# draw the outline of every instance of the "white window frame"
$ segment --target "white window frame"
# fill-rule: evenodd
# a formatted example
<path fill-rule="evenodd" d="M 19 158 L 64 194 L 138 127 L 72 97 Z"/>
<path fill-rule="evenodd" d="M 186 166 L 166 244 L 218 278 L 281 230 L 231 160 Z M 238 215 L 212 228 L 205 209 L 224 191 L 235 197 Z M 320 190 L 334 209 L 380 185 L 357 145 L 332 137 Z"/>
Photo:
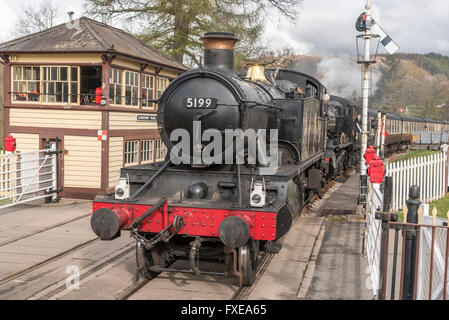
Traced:
<path fill-rule="evenodd" d="M 141 147 L 140 154 L 140 160 L 142 164 L 154 163 L 155 153 L 155 148 L 154 150 L 155 144 L 155 140 L 153 139 L 142 139 L 140 142 Z M 148 157 L 144 157 L 144 153 L 148 153 Z"/>
<path fill-rule="evenodd" d="M 156 98 L 158 99 L 160 98 L 162 94 L 168 86 L 170 82 L 170 81 L 168 78 L 158 77 L 156 79 L 157 84 L 156 87 Z"/>
<path fill-rule="evenodd" d="M 162 140 L 163 139 L 156 139 L 156 144 L 155 153 L 156 161 L 161 161 L 165 160 L 167 152 L 167 149 L 165 145 Z"/>
<path fill-rule="evenodd" d="M 127 166 L 132 166 L 137 165 L 139 164 L 140 148 L 140 140 L 128 140 L 124 142 L 124 165 Z M 134 149 L 130 149 L 131 144 L 135 145 L 134 146 Z M 130 160 L 135 160 L 131 163 Z"/>
<path fill-rule="evenodd" d="M 123 100 L 122 102 L 124 106 L 129 107 L 139 107 L 140 87 L 140 73 L 135 71 L 128 70 L 124 70 L 123 75 L 123 83 L 124 91 Z M 126 91 L 127 87 L 130 87 L 130 104 L 127 104 L 126 101 L 127 97 L 126 96 Z M 133 88 L 137 88 L 137 92 L 134 92 Z M 129 81 L 127 84 L 127 78 L 129 74 Z"/>
<path fill-rule="evenodd" d="M 11 104 L 34 104 L 57 105 L 62 105 L 66 104 L 75 105 L 80 105 L 80 66 L 58 65 L 25 65 L 13 65 L 11 69 L 11 88 L 14 93 L 14 82 L 23 82 L 27 83 L 27 99 L 26 101 L 17 101 L 11 93 Z M 56 82 L 67 83 L 67 102 L 61 101 L 62 102 L 49 101 L 49 96 L 44 89 L 46 83 L 54 83 L 56 92 Z M 39 68 L 39 80 L 15 80 L 14 77 L 16 68 L 21 68 L 21 77 L 24 78 L 24 72 L 25 68 Z M 39 91 L 39 101 L 28 101 L 28 95 L 30 91 L 28 85 L 30 83 L 38 83 Z M 51 68 L 57 68 L 57 80 L 49 80 L 48 77 L 51 73 Z M 67 68 L 67 80 L 62 81 L 60 80 L 61 68 Z M 77 81 L 71 81 L 71 75 L 72 68 L 77 68 Z M 76 82 L 77 86 L 77 93 L 72 93 L 72 84 Z M 71 102 L 71 96 L 76 94 L 77 98 L 75 102 Z M 48 73 L 46 81 L 44 75 L 45 68 L 48 68 Z M 56 99 L 56 93 L 55 95 L 55 101 Z"/>
<path fill-rule="evenodd" d="M 142 77 L 141 96 L 142 94 L 142 108 L 144 108 L 147 110 L 153 110 L 156 108 L 155 103 L 150 102 L 149 104 L 148 100 L 154 100 L 155 92 L 156 92 L 155 88 L 156 84 L 156 79 L 154 75 L 147 74 L 143 74 Z M 147 93 L 146 97 L 147 101 L 145 107 L 144 104 L 143 94 L 145 92 Z M 151 96 L 148 95 L 148 93 L 151 89 Z M 149 85 L 152 84 L 152 86 Z"/>

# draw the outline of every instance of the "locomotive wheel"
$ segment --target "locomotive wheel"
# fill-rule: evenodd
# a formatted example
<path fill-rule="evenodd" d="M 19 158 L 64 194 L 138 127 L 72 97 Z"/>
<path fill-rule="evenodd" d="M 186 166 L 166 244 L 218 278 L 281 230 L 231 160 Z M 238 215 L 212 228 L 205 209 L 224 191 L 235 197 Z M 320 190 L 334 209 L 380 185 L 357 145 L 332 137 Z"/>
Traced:
<path fill-rule="evenodd" d="M 143 245 L 138 242 L 136 244 L 136 260 L 137 268 L 141 275 L 151 280 L 161 273 L 159 272 L 152 271 L 149 269 L 157 264 L 162 265 L 162 267 L 167 267 L 167 253 L 162 247 L 157 245 L 156 247 L 150 250 L 146 250 Z M 155 264 L 155 255 L 158 260 Z"/>
<path fill-rule="evenodd" d="M 239 248 L 239 269 L 242 274 L 242 277 L 240 282 L 240 286 L 249 286 L 253 284 L 256 279 L 256 275 L 259 263 L 259 241 L 253 240 L 252 239 L 244 246 Z"/>

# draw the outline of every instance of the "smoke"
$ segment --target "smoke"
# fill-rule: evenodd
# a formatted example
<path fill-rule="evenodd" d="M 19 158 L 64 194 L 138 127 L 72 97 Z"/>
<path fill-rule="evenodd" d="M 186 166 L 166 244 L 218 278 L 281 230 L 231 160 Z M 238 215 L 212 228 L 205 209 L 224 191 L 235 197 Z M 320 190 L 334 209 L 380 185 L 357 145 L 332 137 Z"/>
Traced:
<path fill-rule="evenodd" d="M 361 98 L 362 76 L 362 72 L 361 65 L 356 63 L 356 58 L 345 53 L 341 53 L 334 57 L 322 57 L 315 55 L 304 55 L 296 57 L 296 62 L 293 69 L 301 72 L 313 76 L 322 82 L 324 86 L 328 89 L 329 94 L 340 96 L 350 100 L 357 101 Z M 377 89 L 377 84 L 382 75 L 379 66 L 375 65 L 372 70 L 372 87 L 371 96 L 374 95 Z"/>
<path fill-rule="evenodd" d="M 356 99 L 360 98 L 361 88 L 361 67 L 348 55 L 344 54 L 336 57 L 329 57 L 323 58 L 321 62 L 317 66 L 317 76 L 327 88 L 330 94 L 339 96 L 350 99 Z M 377 81 L 373 81 L 373 92 L 374 94 Z"/>
<path fill-rule="evenodd" d="M 337 95 L 348 99 L 357 100 L 361 97 L 362 75 L 361 66 L 357 64 L 354 58 L 346 54 L 341 54 L 336 57 L 328 57 L 324 58 L 318 63 L 316 77 L 321 80 L 323 84 L 327 87 L 329 93 L 333 95 Z M 375 68 L 372 69 L 372 95 L 374 95 L 377 89 L 377 84 L 382 74 Z"/>

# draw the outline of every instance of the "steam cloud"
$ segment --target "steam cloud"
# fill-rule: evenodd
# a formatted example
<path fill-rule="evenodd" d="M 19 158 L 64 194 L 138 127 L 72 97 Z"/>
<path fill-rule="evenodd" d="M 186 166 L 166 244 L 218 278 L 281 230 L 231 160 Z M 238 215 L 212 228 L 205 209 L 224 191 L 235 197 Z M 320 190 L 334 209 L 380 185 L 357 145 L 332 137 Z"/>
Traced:
<path fill-rule="evenodd" d="M 324 58 L 318 63 L 316 77 L 321 80 L 323 84 L 327 87 L 329 94 L 336 95 L 357 101 L 361 98 L 362 75 L 361 68 L 352 57 L 346 54 L 342 54 L 336 57 L 328 57 Z M 380 72 L 375 68 L 373 68 L 372 77 L 372 95 L 374 95 L 377 88 L 377 84 L 381 76 Z"/>

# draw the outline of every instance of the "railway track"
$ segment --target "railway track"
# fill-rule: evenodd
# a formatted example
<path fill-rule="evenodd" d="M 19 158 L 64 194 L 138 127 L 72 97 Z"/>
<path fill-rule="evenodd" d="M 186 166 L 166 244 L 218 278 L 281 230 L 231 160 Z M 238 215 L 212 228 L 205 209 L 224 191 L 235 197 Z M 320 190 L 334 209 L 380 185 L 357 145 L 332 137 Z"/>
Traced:
<path fill-rule="evenodd" d="M 259 267 L 256 276 L 255 282 L 253 286 L 241 287 L 236 290 L 234 294 L 229 296 L 229 300 L 244 300 L 250 295 L 255 285 L 263 275 L 270 264 L 274 256 L 273 254 L 264 253 L 260 258 Z M 126 300 L 131 298 L 141 290 L 151 290 L 151 284 L 153 280 L 150 280 L 146 278 L 141 278 L 122 290 L 119 294 L 115 296 L 115 300 Z M 295 224 L 300 216 L 304 216 L 309 210 L 319 208 L 320 204 L 315 205 L 321 198 L 317 195 L 313 195 L 296 219 Z M 342 184 L 332 179 L 323 189 L 323 193 L 326 194 L 330 191 L 333 192 L 335 188 L 340 186 Z M 278 241 L 282 244 L 287 234 Z M 179 297 L 183 300 L 189 297 Z M 168 279 L 163 279 L 163 281 L 172 281 Z M 155 279 L 160 278 L 158 275 Z M 216 278 L 219 282 L 219 277 Z"/>
<path fill-rule="evenodd" d="M 26 274 L 39 268 L 54 262 L 63 257 L 95 242 L 99 241 L 99 237 L 94 239 L 91 239 L 80 244 L 74 247 L 60 253 L 50 258 L 24 269 L 0 279 L 0 286 L 8 282 L 13 281 Z"/>
<path fill-rule="evenodd" d="M 114 253 L 103 258 L 91 265 L 85 268 L 80 270 L 79 279 L 79 286 L 80 286 L 102 275 L 123 262 L 134 254 L 135 245 L 134 243 L 130 243 Z M 45 288 L 31 296 L 28 300 L 55 300 L 61 298 L 70 293 L 72 289 L 67 288 L 66 283 L 66 278 Z"/>
<path fill-rule="evenodd" d="M 80 286 L 96 279 L 121 266 L 123 262 L 129 259 L 133 259 L 135 254 L 135 243 L 131 242 L 118 249 L 80 270 L 79 279 Z M 48 268 L 53 267 L 53 263 L 57 263 L 61 259 L 70 255 L 90 245 L 100 242 L 99 238 L 95 238 L 84 242 L 74 247 L 37 264 L 1 279 L 0 280 L 0 287 L 16 281 L 21 281 L 20 278 L 42 267 Z M 26 299 L 35 300 L 50 300 L 61 299 L 72 291 L 66 287 L 66 278 L 60 280 L 45 284 L 36 292 L 35 292 Z M 112 299 L 121 300 L 126 300 L 132 297 L 141 290 L 151 290 L 151 280 L 142 277 L 118 292 Z M 269 265 L 274 255 L 265 253 L 261 256 L 255 284 L 262 277 Z M 243 300 L 248 297 L 254 287 L 255 286 L 239 288 L 229 295 L 229 299 L 234 300 Z M 320 207 L 320 196 L 314 195 L 303 209 L 297 219 L 316 207 Z M 333 180 L 326 185 L 323 190 L 325 196 L 330 192 L 334 191 L 335 187 L 339 185 L 338 181 Z M 157 276 L 158 281 L 171 281 L 169 276 L 168 278 Z M 220 277 L 216 276 L 213 281 L 220 281 Z M 49 230 L 58 226 L 52 226 L 44 229 Z M 279 240 L 281 244 L 284 240 L 285 236 Z M 74 221 L 71 221 L 57 225 L 67 224 Z M 31 236 L 27 234 L 24 238 Z M 167 275 L 167 273 L 162 274 Z"/>
<path fill-rule="evenodd" d="M 20 236 L 10 239 L 7 240 L 3 242 L 0 242 L 0 247 L 19 241 L 33 236 L 43 232 L 63 226 L 68 224 L 82 219 L 87 217 L 91 215 L 91 213 L 86 214 L 63 222 L 53 225 L 38 229 L 25 235 Z M 26 224 L 24 223 L 22 224 L 16 226 L 21 226 Z M 37 221 L 38 219 L 34 220 L 30 221 L 32 222 Z M 1 279 L 0 282 L 1 284 Z"/>

